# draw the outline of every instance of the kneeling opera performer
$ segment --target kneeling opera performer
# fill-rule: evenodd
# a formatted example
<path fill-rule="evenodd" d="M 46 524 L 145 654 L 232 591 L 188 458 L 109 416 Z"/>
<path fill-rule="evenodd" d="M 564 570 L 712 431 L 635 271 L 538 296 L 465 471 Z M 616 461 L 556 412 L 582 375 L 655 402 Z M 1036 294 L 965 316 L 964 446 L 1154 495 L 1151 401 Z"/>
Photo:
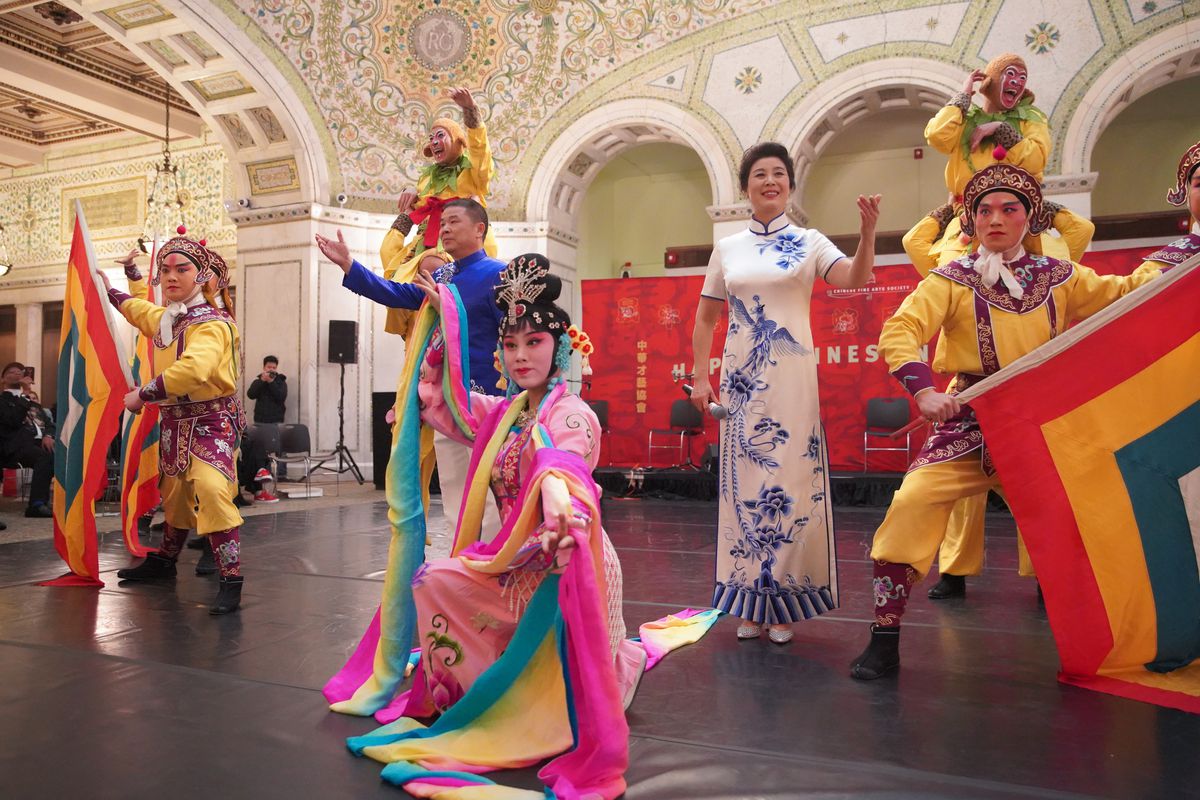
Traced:
<path fill-rule="evenodd" d="M 513 260 L 501 274 L 496 300 L 504 314 L 499 333 L 500 362 L 509 387 L 507 398 L 470 393 L 465 314 L 456 287 L 416 276 L 429 299 L 409 342 L 421 342 L 434 323 L 418 383 L 421 420 L 447 435 L 473 445 L 467 488 L 450 557 L 426 562 L 415 571 L 410 589 L 420 655 L 412 688 L 391 705 L 393 723 L 348 742 L 351 751 L 386 763 L 383 778 L 423 797 L 466 787 L 473 797 L 506 790 L 477 775 L 488 770 L 524 767 L 555 756 L 538 774 L 556 796 L 616 797 L 624 791 L 628 728 L 623 714 L 647 659 L 642 645 L 626 639 L 621 609 L 621 573 L 616 554 L 600 524 L 598 490 L 590 474 L 598 459 L 599 424 L 591 409 L 564 384 L 576 333 L 565 311 L 554 303 L 562 288 L 543 255 L 529 254 Z M 499 503 L 504 526 L 491 542 L 480 541 L 480 519 L 488 503 Z M 325 695 L 335 701 L 356 688 L 334 676 Z M 379 629 L 381 640 L 398 634 Z M 438 717 L 428 726 L 414 719 Z"/>

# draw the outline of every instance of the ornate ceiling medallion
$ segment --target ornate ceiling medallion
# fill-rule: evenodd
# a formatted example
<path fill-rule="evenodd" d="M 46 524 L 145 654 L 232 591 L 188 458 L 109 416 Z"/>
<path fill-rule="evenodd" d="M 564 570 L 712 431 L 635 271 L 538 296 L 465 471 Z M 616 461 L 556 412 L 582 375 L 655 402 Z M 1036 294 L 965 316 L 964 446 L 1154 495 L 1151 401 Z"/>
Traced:
<path fill-rule="evenodd" d="M 447 9 L 435 8 L 426 11 L 417 17 L 409 28 L 407 37 L 409 50 L 420 64 L 431 71 L 436 72 L 461 64 L 470 47 L 472 38 L 468 23 L 461 15 Z"/>

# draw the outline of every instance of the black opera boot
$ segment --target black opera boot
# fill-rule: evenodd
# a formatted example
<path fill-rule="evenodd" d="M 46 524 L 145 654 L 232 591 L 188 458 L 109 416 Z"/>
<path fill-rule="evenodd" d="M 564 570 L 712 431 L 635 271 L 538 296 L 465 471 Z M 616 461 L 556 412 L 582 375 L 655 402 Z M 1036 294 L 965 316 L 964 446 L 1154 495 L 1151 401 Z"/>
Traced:
<path fill-rule="evenodd" d="M 207 545 L 203 538 L 199 540 L 205 544 L 205 548 L 201 553 L 195 567 L 195 574 L 198 576 L 205 576 L 215 574 L 219 569 L 211 549 Z"/>
<path fill-rule="evenodd" d="M 942 573 L 938 582 L 928 592 L 928 598 L 935 600 L 939 600 L 964 597 L 966 588 L 965 576 L 954 575 L 946 573 Z"/>
<path fill-rule="evenodd" d="M 219 591 L 214 603 L 210 608 L 210 615 L 222 615 L 231 613 L 239 609 L 243 580 L 241 576 L 220 577 Z"/>
<path fill-rule="evenodd" d="M 186 548 L 208 552 L 210 548 L 206 538 L 201 536 L 196 536 L 189 538 L 186 544 Z"/>
<path fill-rule="evenodd" d="M 899 651 L 900 626 L 883 627 L 876 624 L 871 624 L 871 642 L 859 657 L 851 665 L 851 677 L 860 680 L 872 680 L 877 679 L 897 669 L 900 664 Z"/>
<path fill-rule="evenodd" d="M 149 553 L 143 562 L 135 567 L 118 570 L 117 577 L 122 580 L 139 581 L 149 581 L 175 579 L 177 572 L 175 562 L 156 553 Z"/>

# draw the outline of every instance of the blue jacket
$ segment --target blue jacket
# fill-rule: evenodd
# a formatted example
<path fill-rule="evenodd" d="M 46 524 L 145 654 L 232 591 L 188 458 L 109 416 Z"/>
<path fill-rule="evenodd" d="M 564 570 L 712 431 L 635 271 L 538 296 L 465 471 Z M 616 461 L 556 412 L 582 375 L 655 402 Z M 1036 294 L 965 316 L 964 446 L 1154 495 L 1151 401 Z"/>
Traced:
<path fill-rule="evenodd" d="M 499 273 L 505 266 L 504 262 L 490 257 L 482 250 L 439 269 L 432 275 L 438 283 L 451 283 L 459 291 L 468 322 L 470 380 L 473 388 L 491 395 L 504 393 L 495 386 L 500 377 L 493 365 L 503 314 L 496 305 L 494 287 L 499 284 Z M 343 286 L 355 293 L 388 307 L 414 310 L 419 308 L 426 295 L 417 285 L 393 282 L 377 275 L 355 261 L 343 280 Z"/>

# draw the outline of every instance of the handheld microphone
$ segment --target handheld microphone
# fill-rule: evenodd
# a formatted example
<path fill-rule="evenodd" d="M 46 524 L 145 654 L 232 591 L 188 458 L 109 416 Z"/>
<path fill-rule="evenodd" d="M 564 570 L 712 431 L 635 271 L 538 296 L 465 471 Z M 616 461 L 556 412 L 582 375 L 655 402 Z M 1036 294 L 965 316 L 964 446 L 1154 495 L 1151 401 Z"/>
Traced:
<path fill-rule="evenodd" d="M 709 402 L 708 407 L 709 414 L 715 419 L 720 420 L 727 418 L 728 414 L 728 410 L 722 405 L 715 402 Z M 690 397 L 692 395 L 693 387 L 687 384 L 682 384 L 681 387 L 685 394 Z"/>

